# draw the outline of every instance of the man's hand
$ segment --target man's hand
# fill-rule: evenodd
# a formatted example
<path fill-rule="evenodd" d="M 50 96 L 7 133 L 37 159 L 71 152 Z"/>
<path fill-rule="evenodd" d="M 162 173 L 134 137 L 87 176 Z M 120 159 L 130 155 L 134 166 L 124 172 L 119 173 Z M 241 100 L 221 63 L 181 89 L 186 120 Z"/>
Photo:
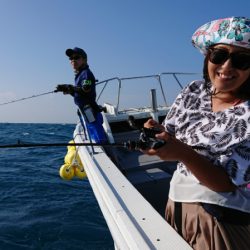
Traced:
<path fill-rule="evenodd" d="M 74 94 L 74 86 L 69 84 L 59 84 L 58 86 L 57 84 L 56 91 L 59 92 L 63 92 L 63 94 L 72 94 L 70 95 Z"/>

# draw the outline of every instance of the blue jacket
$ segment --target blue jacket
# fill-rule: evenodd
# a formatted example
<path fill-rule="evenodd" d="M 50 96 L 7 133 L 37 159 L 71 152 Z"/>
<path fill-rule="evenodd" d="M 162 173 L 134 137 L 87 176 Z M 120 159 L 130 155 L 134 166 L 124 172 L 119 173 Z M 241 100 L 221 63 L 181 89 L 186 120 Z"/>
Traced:
<path fill-rule="evenodd" d="M 96 82 L 95 78 L 88 65 L 78 73 L 75 77 L 75 86 L 79 88 L 80 91 L 75 92 L 74 95 L 74 100 L 75 104 L 79 106 L 80 108 L 85 106 L 86 105 L 90 105 L 97 113 L 98 109 L 98 106 L 95 99 L 96 99 L 96 93 L 95 82 Z"/>

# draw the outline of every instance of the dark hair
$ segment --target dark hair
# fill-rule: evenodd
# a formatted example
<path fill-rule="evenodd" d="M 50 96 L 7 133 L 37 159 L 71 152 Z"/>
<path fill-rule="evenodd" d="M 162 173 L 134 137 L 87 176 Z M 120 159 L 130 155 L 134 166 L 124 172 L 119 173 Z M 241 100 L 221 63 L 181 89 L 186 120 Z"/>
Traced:
<path fill-rule="evenodd" d="M 242 84 L 236 93 L 236 97 L 245 100 L 250 99 L 250 75 L 247 80 Z M 208 53 L 205 57 L 203 67 L 203 77 L 205 81 L 206 85 L 210 82 L 210 79 L 208 71 Z"/>

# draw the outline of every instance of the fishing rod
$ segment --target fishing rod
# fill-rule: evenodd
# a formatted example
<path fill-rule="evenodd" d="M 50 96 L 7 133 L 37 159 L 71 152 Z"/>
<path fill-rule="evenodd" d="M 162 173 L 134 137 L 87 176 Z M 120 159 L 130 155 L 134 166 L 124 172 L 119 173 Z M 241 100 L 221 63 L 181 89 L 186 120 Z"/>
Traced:
<path fill-rule="evenodd" d="M 63 89 L 59 89 L 59 86 L 68 86 L 68 88 L 73 85 L 67 84 L 61 84 L 63 85 L 58 85 L 56 90 L 51 91 L 39 94 L 26 97 L 10 101 L 2 103 L 0 103 L 0 106 L 9 104 L 22 101 L 25 100 L 34 98 L 39 97 L 45 95 L 46 95 L 54 93 L 61 92 L 65 91 Z M 98 80 L 95 81 L 98 82 Z"/>
<path fill-rule="evenodd" d="M 129 141 L 121 143 L 76 143 L 21 143 L 19 142 L 15 144 L 12 144 L 0 145 L 0 149 L 3 148 L 20 148 L 47 147 L 52 147 L 71 146 L 103 146 L 108 147 L 106 146 L 113 147 L 122 147 L 131 150 L 137 150 L 145 148 L 145 142 L 143 142 L 140 140 L 138 141 Z"/>
<path fill-rule="evenodd" d="M 16 144 L 12 144 L 0 145 L 0 148 L 20 148 L 41 147 L 51 147 L 70 146 L 100 146 L 119 147 L 123 147 L 130 150 L 138 150 L 151 148 L 153 149 L 157 149 L 163 146 L 166 142 L 163 140 L 155 138 L 155 135 L 162 132 L 155 128 L 143 128 L 142 127 L 140 136 L 138 141 L 131 141 L 129 140 L 125 142 L 121 143 L 94 143 L 90 142 L 80 143 L 21 143 L 20 139 Z"/>
<path fill-rule="evenodd" d="M 0 148 L 20 148 L 25 147 L 23 148 L 36 147 L 53 147 L 70 146 L 115 146 L 120 147 L 124 146 L 124 144 L 112 143 L 114 144 L 106 143 L 25 143 L 17 142 L 16 144 L 12 144 L 0 145 Z"/>
<path fill-rule="evenodd" d="M 0 103 L 0 107 L 1 106 L 13 103 L 18 102 L 25 100 L 34 98 L 39 97 L 44 95 L 48 95 L 49 94 L 58 92 L 58 90 L 54 90 L 54 91 L 47 92 L 35 95 L 34 95 L 27 97 L 22 98 L 10 101 L 2 103 Z"/>

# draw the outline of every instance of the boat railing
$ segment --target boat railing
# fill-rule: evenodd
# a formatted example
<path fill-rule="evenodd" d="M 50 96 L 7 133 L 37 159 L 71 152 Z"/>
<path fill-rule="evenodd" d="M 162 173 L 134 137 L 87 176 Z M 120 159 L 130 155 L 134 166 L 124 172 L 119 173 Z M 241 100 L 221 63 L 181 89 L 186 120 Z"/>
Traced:
<path fill-rule="evenodd" d="M 101 88 L 99 92 L 97 99 L 98 102 L 99 100 L 103 94 L 103 93 L 107 86 L 113 82 L 117 82 L 118 86 L 118 92 L 117 94 L 116 107 L 118 111 L 120 106 L 121 91 L 122 85 L 124 81 L 134 80 L 141 79 L 156 79 L 158 83 L 160 88 L 161 96 L 163 98 L 164 104 L 166 107 L 168 105 L 166 95 L 164 91 L 163 84 L 163 77 L 167 75 L 172 75 L 176 83 L 180 88 L 181 90 L 183 87 L 183 83 L 182 85 L 180 78 L 179 80 L 179 76 L 202 75 L 199 73 L 194 73 L 174 72 L 163 72 L 159 74 L 149 75 L 139 76 L 129 77 L 125 77 L 119 78 L 121 77 L 115 77 L 104 80 L 96 83 L 97 86 L 98 84 Z M 167 84 L 166 80 L 164 84 Z M 100 86 L 103 85 L 102 87 Z"/>

